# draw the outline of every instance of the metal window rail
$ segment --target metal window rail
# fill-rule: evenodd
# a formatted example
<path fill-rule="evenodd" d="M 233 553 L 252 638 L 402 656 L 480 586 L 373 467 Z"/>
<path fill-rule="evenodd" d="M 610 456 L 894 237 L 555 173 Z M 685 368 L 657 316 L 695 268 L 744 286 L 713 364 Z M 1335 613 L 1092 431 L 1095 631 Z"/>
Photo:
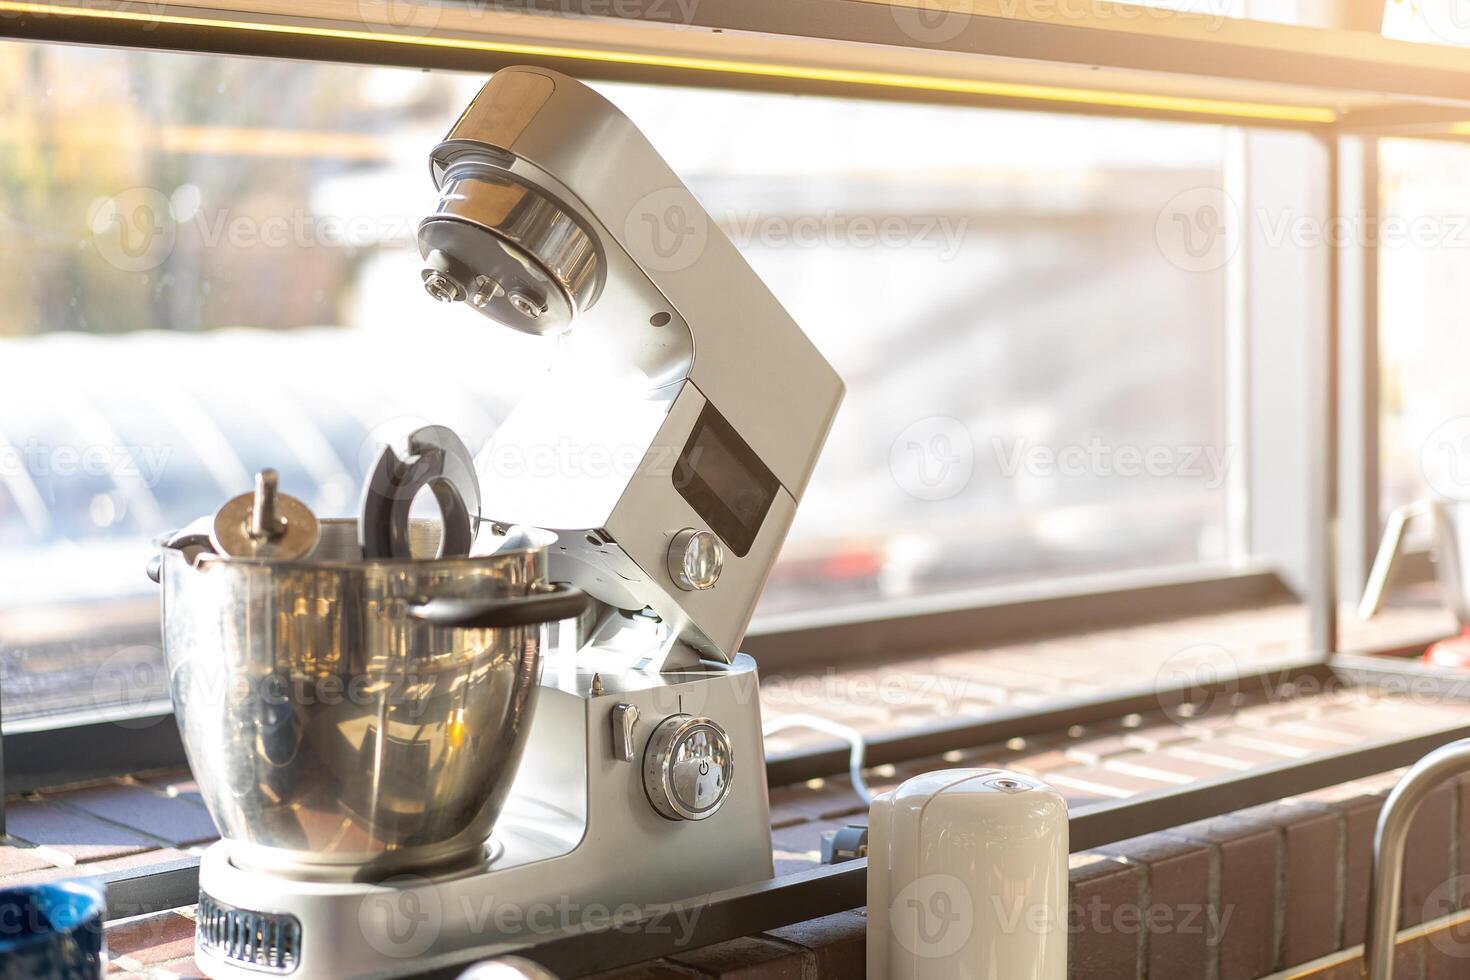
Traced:
<path fill-rule="evenodd" d="M 1056 10 L 985 0 L 944 11 L 936 25 L 934 12 L 900 0 L 751 0 L 737 4 L 640 3 L 611 5 L 590 0 L 521 0 L 501 3 L 429 2 L 335 4 L 281 0 L 163 0 L 143 5 L 117 0 L 0 0 L 0 34 L 21 39 L 484 72 L 509 64 L 539 64 L 586 77 L 874 97 L 1317 130 L 1338 124 L 1463 139 L 1470 54 L 1444 45 L 1419 45 L 1356 32 L 1139 8 L 1103 1 Z"/>

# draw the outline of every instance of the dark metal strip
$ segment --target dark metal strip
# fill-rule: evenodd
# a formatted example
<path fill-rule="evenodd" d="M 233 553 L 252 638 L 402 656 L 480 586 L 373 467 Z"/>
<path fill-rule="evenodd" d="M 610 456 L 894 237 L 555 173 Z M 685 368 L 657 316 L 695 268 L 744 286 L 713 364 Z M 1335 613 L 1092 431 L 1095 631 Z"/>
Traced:
<path fill-rule="evenodd" d="M 1187 701 L 1194 702 L 1238 693 L 1248 697 L 1265 695 L 1285 684 L 1311 679 L 1325 685 L 1335 679 L 1332 670 L 1315 659 L 1284 663 L 1257 672 L 1200 683 L 1187 682 L 1172 688 L 1141 684 L 1124 690 L 1050 701 L 1045 708 L 999 710 L 976 719 L 966 719 L 925 727 L 875 735 L 868 738 L 865 762 L 870 766 L 903 762 L 940 755 L 946 751 L 1003 742 L 1011 738 L 1065 730 L 1074 725 L 1084 725 L 1174 707 Z M 847 771 L 849 748 L 844 747 L 767 755 L 768 785 L 781 786 Z"/>
<path fill-rule="evenodd" d="M 7 773 L 5 764 L 4 739 L 0 737 L 0 839 L 6 835 L 6 802 L 7 794 L 6 789 L 7 785 L 6 781 Z M 3 728 L 3 710 L 0 710 L 0 728 Z M 0 692 L 0 705 L 3 705 L 3 692 Z"/>
<path fill-rule="evenodd" d="M 676 67 L 646 66 L 521 54 L 509 55 L 444 48 L 419 49 L 400 44 L 384 51 L 374 42 L 290 35 L 285 37 L 219 28 L 168 25 L 145 29 L 129 24 L 99 29 L 93 24 L 59 25 L 53 21 L 16 30 L 0 21 L 0 38 L 292 60 L 461 71 L 488 74 L 513 64 L 549 68 L 589 81 L 611 81 L 721 90 L 810 95 L 887 102 L 899 102 L 1192 124 L 1228 125 L 1267 130 L 1314 131 L 1324 128 L 1319 124 L 1223 115 L 1199 116 L 1184 112 L 974 94 L 908 87 L 859 84 L 817 79 L 693 70 Z"/>
<path fill-rule="evenodd" d="M 892 603 L 873 611 L 862 609 L 779 617 L 773 629 L 758 622 L 741 648 L 756 659 L 763 676 L 808 672 L 824 666 L 843 666 L 933 655 L 936 651 L 977 648 L 1051 636 L 1133 625 L 1157 620 L 1161 608 L 1178 618 L 1291 601 L 1296 597 L 1273 571 L 1260 570 L 1233 573 L 1178 576 L 1113 576 L 1078 584 L 1065 593 L 1038 595 L 1032 590 L 992 589 L 985 593 L 914 601 L 915 610 L 901 613 Z"/>
<path fill-rule="evenodd" d="M 186 757 L 174 717 L 170 711 L 144 717 L 94 722 L 69 726 L 6 733 L 0 743 L 5 765 L 3 789 L 5 794 L 135 772 L 187 765 Z"/>
<path fill-rule="evenodd" d="M 510 65 L 543 66 L 589 80 L 623 81 L 732 90 L 764 91 L 865 99 L 958 105 L 1066 114 L 1303 131 L 1326 130 L 1324 123 L 1125 106 L 1074 103 L 1049 99 L 956 92 L 897 85 L 857 84 L 841 80 L 644 65 L 530 53 L 504 53 L 393 39 L 380 40 L 299 32 L 242 29 L 211 22 L 229 20 L 227 11 L 198 18 L 206 23 L 172 23 L 159 20 L 119 21 L 49 12 L 43 15 L 4 14 L 0 19 L 0 38 L 168 51 L 488 73 Z M 820 0 L 844 8 L 869 8 L 874 4 Z M 882 19 L 891 20 L 886 9 L 880 8 Z M 906 36 L 888 40 L 912 43 Z M 847 13 L 833 13 L 840 23 Z M 777 24 L 786 14 L 777 10 Z M 233 15 L 248 20 L 249 14 Z"/>
<path fill-rule="evenodd" d="M 108 921 L 137 915 L 148 914 L 189 906 L 197 903 L 199 887 L 199 858 L 189 858 L 158 865 L 152 865 L 111 872 L 95 877 L 106 885 Z"/>
<path fill-rule="evenodd" d="M 1427 101 L 1465 101 L 1464 74 L 1442 64 L 1385 63 L 1369 58 L 1320 53 L 1305 47 L 1278 48 L 1248 43 L 1225 43 L 1212 38 L 1187 38 L 1041 23 L 1019 18 L 948 11 L 942 38 L 920 39 L 904 19 L 911 11 L 899 5 L 831 0 L 747 0 L 741 3 L 701 4 L 655 2 L 610 4 L 596 0 L 552 0 L 548 2 L 493 3 L 488 6 L 510 11 L 539 11 L 560 17 L 632 21 L 718 31 L 739 31 L 829 42 L 869 44 L 911 49 L 921 65 L 925 51 L 941 51 L 1077 65 L 1286 85 L 1337 93 L 1349 90 L 1379 99 L 1385 94 Z M 308 37 L 236 30 L 236 34 L 262 34 L 248 43 L 249 52 L 205 32 L 177 31 L 170 25 L 134 25 L 97 20 L 87 25 L 57 26 L 67 18 L 50 14 L 15 18 L 0 28 L 12 32 L 18 20 L 27 36 L 42 39 L 188 50 L 392 64 L 405 63 L 403 48 L 420 67 L 465 68 L 457 53 L 448 48 L 381 41 L 312 44 Z M 234 17 L 265 22 L 264 14 L 239 10 Z M 306 5 L 300 16 L 311 17 L 314 10 Z M 487 70 L 482 58 L 474 70 Z"/>

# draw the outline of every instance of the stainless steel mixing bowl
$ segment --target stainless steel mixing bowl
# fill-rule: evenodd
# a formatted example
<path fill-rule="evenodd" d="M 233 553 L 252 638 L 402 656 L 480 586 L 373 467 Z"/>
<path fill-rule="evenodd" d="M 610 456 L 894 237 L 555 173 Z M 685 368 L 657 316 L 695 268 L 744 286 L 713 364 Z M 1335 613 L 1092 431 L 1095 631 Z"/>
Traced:
<path fill-rule="evenodd" d="M 542 624 L 578 615 L 587 600 L 575 589 L 547 585 L 547 548 L 556 538 L 544 532 L 487 557 L 420 560 L 362 560 L 354 521 L 324 521 L 316 550 L 297 561 L 225 559 L 165 545 L 157 571 L 162 588 L 164 649 L 178 724 L 199 788 L 236 864 L 305 878 L 362 879 L 471 859 L 481 854 L 516 772 L 526 738 L 540 672 Z"/>

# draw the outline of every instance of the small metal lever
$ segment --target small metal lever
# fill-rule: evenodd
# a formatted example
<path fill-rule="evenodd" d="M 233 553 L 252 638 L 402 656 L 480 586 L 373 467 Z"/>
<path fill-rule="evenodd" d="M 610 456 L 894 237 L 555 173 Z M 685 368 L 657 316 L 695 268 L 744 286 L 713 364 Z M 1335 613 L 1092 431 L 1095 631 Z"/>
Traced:
<path fill-rule="evenodd" d="M 614 757 L 619 761 L 632 763 L 636 754 L 634 738 L 634 730 L 640 715 L 639 709 L 634 704 L 620 703 L 613 707 L 611 715 L 613 750 Z"/>

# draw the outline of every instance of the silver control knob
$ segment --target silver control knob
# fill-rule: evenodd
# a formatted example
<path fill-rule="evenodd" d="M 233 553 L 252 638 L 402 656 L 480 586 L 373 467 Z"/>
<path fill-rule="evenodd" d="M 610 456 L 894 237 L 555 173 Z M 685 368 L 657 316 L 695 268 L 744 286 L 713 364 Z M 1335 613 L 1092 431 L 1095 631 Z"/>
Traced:
<path fill-rule="evenodd" d="M 674 537 L 668 552 L 668 567 L 670 576 L 679 588 L 688 591 L 706 590 L 714 587 L 722 571 L 724 556 L 724 546 L 718 537 L 710 531 L 689 528 L 680 531 Z"/>
<path fill-rule="evenodd" d="M 727 734 L 715 721 L 681 714 L 669 717 L 659 724 L 651 736 L 644 755 L 644 786 L 650 802 L 661 815 L 670 820 L 701 820 L 714 814 L 724 802 L 732 784 L 734 764 L 732 748 Z"/>

